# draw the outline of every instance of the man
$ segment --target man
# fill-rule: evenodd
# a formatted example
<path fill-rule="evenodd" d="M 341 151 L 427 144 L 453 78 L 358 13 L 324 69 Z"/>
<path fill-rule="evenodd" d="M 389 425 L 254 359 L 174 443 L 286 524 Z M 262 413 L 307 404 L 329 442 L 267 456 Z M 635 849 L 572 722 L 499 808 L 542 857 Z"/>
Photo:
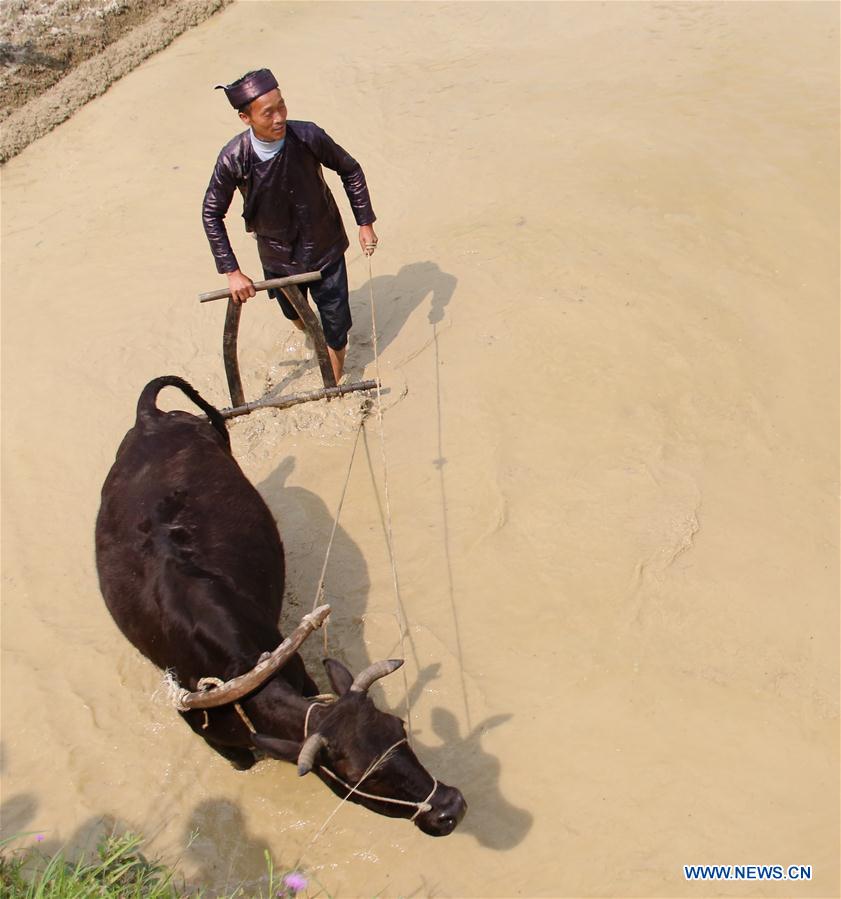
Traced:
<path fill-rule="evenodd" d="M 336 382 L 341 378 L 351 320 L 344 253 L 350 245 L 336 203 L 322 176 L 322 164 L 340 175 L 359 229 L 359 241 L 365 255 L 374 253 L 378 240 L 373 228 L 374 216 L 362 167 L 313 122 L 287 121 L 287 108 L 275 77 L 267 68 L 248 73 L 228 86 L 219 85 L 248 128 L 224 146 L 219 155 L 203 201 L 203 223 L 219 273 L 226 274 L 234 303 L 242 303 L 255 295 L 252 279 L 240 270 L 223 222 L 237 188 L 242 196 L 246 230 L 255 234 L 265 279 L 318 270 L 322 272 L 322 281 L 300 286 L 305 296 L 308 286 L 319 311 Z M 285 316 L 303 331 L 304 324 L 282 293 L 272 290 Z"/>

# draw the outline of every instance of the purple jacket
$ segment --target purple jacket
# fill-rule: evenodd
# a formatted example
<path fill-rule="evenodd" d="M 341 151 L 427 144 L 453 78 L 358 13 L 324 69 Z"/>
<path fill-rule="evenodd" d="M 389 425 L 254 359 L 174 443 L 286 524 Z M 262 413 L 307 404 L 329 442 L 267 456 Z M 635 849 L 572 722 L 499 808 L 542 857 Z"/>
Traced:
<path fill-rule="evenodd" d="M 340 175 L 358 225 L 371 224 L 376 220 L 371 204 L 364 174 L 359 164 L 314 123 L 288 120 L 284 148 L 272 159 L 262 163 L 253 150 L 248 130 L 234 137 L 220 152 L 203 201 L 202 217 L 205 230 L 219 273 L 236 271 L 239 266 L 229 240 L 224 221 L 236 188 L 241 192 L 246 231 L 255 232 L 261 262 L 266 269 L 281 275 L 320 270 L 338 260 L 350 245 L 334 198 L 323 178 L 321 166 L 325 165 Z"/>

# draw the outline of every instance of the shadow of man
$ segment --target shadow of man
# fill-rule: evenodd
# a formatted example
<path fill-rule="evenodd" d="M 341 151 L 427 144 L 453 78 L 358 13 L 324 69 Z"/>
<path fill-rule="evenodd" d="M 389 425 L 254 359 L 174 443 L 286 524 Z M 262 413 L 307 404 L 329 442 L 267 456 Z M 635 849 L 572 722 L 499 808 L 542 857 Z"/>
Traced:
<path fill-rule="evenodd" d="M 319 496 L 302 487 L 288 485 L 287 481 L 295 467 L 295 457 L 289 456 L 280 463 L 273 473 L 257 486 L 278 523 L 286 556 L 286 584 L 281 632 L 289 633 L 312 607 L 317 591 L 325 554 L 334 520 L 333 513 Z M 329 626 L 329 653 L 356 673 L 370 664 L 363 635 L 364 619 L 370 586 L 368 567 L 360 549 L 339 524 L 336 530 L 325 576 L 325 600 L 332 608 Z M 300 652 L 311 675 L 325 688 L 327 683 L 322 675 L 323 642 L 320 635 L 315 635 L 302 645 Z"/>
<path fill-rule="evenodd" d="M 209 895 L 223 894 L 227 896 L 239 888 L 245 896 L 257 894 L 266 883 L 268 874 L 266 854 L 271 850 L 267 843 L 249 834 L 246 820 L 241 809 L 233 802 L 222 799 L 211 799 L 200 802 L 193 811 L 185 831 L 184 840 L 187 847 L 183 856 L 197 869 L 190 879 L 208 891 Z"/>
<path fill-rule="evenodd" d="M 37 825 L 36 817 L 38 813 L 39 801 L 34 793 L 17 793 L 8 797 L 4 794 L 0 803 L 0 839 L 9 840 L 16 835 L 27 833 L 27 827 L 33 824 Z M 5 743 L 0 743 L 0 775 L 5 774 L 6 768 L 7 751 Z M 43 840 L 43 834 L 37 835 Z"/>
<path fill-rule="evenodd" d="M 9 839 L 18 834 L 26 833 L 29 826 L 37 823 L 36 818 L 39 807 L 39 801 L 33 793 L 18 793 L 4 799 L 0 805 L 0 839 Z"/>
<path fill-rule="evenodd" d="M 394 275 L 376 276 L 362 287 L 350 293 L 350 301 L 354 324 L 347 363 L 357 377 L 374 359 L 373 344 L 371 334 L 371 320 L 370 297 L 373 290 L 377 328 L 378 353 L 382 353 L 399 333 L 411 314 L 430 293 L 429 323 L 435 325 L 443 320 L 445 308 L 452 298 L 457 282 L 455 276 L 442 271 L 435 262 L 427 261 L 405 265 Z"/>

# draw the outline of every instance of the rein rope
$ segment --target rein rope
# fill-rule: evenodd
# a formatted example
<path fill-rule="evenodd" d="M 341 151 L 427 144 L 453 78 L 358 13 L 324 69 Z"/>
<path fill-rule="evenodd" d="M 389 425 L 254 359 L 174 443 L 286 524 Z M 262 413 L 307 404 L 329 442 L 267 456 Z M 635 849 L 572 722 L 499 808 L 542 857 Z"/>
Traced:
<path fill-rule="evenodd" d="M 404 743 L 411 745 L 413 735 L 411 717 L 411 701 L 405 665 L 403 671 L 408 737 L 404 737 L 391 746 L 373 762 L 354 785 L 348 784 L 326 766 L 318 764 L 319 769 L 347 791 L 345 795 L 302 850 L 295 867 L 300 865 L 304 856 L 325 831 L 342 806 L 353 795 L 385 803 L 416 808 L 410 819 L 413 823 L 419 815 L 432 809 L 431 801 L 439 786 L 437 779 L 432 776 L 432 787 L 426 798 L 420 802 L 378 796 L 359 789 L 360 785 L 388 758 L 395 749 Z M 383 475 L 386 519 L 386 540 L 391 567 L 395 601 L 395 615 L 399 631 L 401 654 L 405 659 L 405 643 L 406 627 L 401 598 L 394 545 L 381 391 L 378 344 L 373 289 L 372 257 L 368 254 L 369 293 L 377 398 L 376 406 L 379 429 Z M 366 408 L 359 424 L 351 457 L 328 546 L 313 606 L 323 599 L 324 577 L 358 442 L 368 412 Z M 307 709 L 304 725 L 304 740 L 308 738 L 310 717 L 313 710 L 317 705 L 323 705 L 317 696 Z M 325 624 L 324 641 L 325 655 L 327 650 L 327 633 Z"/>
<path fill-rule="evenodd" d="M 373 288 L 372 256 L 368 254 L 369 294 L 376 386 L 376 407 L 382 460 L 386 526 L 386 541 L 391 569 L 395 603 L 395 617 L 398 626 L 401 658 L 406 658 L 405 642 L 407 627 L 401 596 L 394 543 L 383 413 L 378 344 Z M 371 407 L 366 405 L 362 411 L 334 520 L 313 602 L 313 611 L 324 598 L 324 588 L 326 571 L 347 490 L 360 436 Z M 413 741 L 411 702 L 407 673 L 404 665 L 402 674 L 406 707 L 406 721 L 410 746 Z M 328 622 L 323 625 L 323 648 L 325 656 L 328 651 Z"/>
<path fill-rule="evenodd" d="M 402 800 L 385 799 L 361 792 L 358 788 L 389 756 L 396 747 L 405 742 L 405 738 L 389 748 L 376 759 L 372 763 L 353 787 L 346 784 L 335 775 L 323 766 L 318 767 L 343 785 L 348 791 L 324 821 L 318 830 L 301 851 L 293 868 L 299 868 L 304 858 L 311 848 L 326 830 L 334 817 L 353 794 L 364 796 L 380 801 L 404 804 Z M 423 803 L 407 803 L 419 807 L 410 820 L 414 821 L 422 811 L 431 809 L 429 802 L 437 789 L 439 783 L 434 779 L 433 789 Z"/>
<path fill-rule="evenodd" d="M 372 332 L 372 342 L 374 353 L 377 401 L 376 406 L 383 470 L 383 478 L 386 518 L 386 537 L 392 576 L 395 604 L 395 617 L 398 627 L 402 659 L 406 659 L 405 642 L 407 626 L 401 597 L 394 544 L 390 498 L 388 471 L 380 376 L 378 345 L 373 287 L 372 254 L 368 254 L 369 292 Z M 406 706 L 406 719 L 410 746 L 413 741 L 413 733 L 410 695 L 407 672 L 404 665 L 402 673 Z"/>
<path fill-rule="evenodd" d="M 331 532 L 326 549 L 325 556 L 314 598 L 312 608 L 313 612 L 324 597 L 324 588 L 326 572 L 330 555 L 332 548 L 347 490 L 360 435 L 368 412 L 368 408 L 363 408 L 359 423 L 357 427 L 352 450 L 339 502 L 337 507 Z M 323 624 L 323 649 L 326 657 L 328 649 L 328 621 Z"/>
<path fill-rule="evenodd" d="M 374 769 L 370 769 L 354 786 L 350 786 L 324 765 L 318 765 L 322 771 L 348 791 L 342 802 L 346 801 L 353 795 L 359 796 L 384 803 L 415 807 L 416 811 L 409 820 L 413 822 L 422 813 L 432 810 L 430 802 L 438 787 L 438 781 L 433 776 L 433 787 L 426 799 L 420 802 L 407 800 L 401 800 L 389 797 L 379 796 L 359 790 L 358 787 L 363 781 Z M 391 752 L 403 743 L 408 743 L 407 738 L 403 738 L 391 746 L 377 761 L 378 763 L 388 757 Z"/>
<path fill-rule="evenodd" d="M 257 733 L 256 729 L 245 711 L 239 701 L 235 701 L 233 706 L 239 716 L 251 734 Z M 203 677 L 197 683 L 197 690 L 201 690 L 211 686 L 221 687 L 226 683 L 222 679 L 214 677 Z M 207 729 L 209 725 L 208 709 L 203 710 L 203 718 L 202 729 Z"/>

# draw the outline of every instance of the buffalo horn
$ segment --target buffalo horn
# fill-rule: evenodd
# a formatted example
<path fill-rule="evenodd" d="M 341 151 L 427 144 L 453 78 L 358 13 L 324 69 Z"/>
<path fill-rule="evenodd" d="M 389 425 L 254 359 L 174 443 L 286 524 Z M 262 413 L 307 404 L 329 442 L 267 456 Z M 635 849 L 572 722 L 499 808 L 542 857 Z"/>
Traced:
<path fill-rule="evenodd" d="M 330 613 L 330 606 L 326 604 L 317 608 L 311 613 L 304 615 L 300 625 L 270 654 L 262 656 L 256 665 L 249 671 L 214 688 L 183 694 L 178 698 L 178 708 L 185 711 L 192 709 L 204 709 L 235 702 L 255 690 L 287 663 L 311 632 L 321 626 Z"/>
<path fill-rule="evenodd" d="M 350 691 L 357 692 L 366 692 L 375 681 L 391 673 L 403 665 L 403 660 L 399 659 L 393 659 L 376 662 L 357 675 L 350 688 Z"/>
<path fill-rule="evenodd" d="M 327 746 L 327 741 L 325 737 L 318 732 L 309 736 L 302 745 L 297 762 L 297 768 L 299 776 L 303 776 L 311 771 L 317 756 L 321 749 Z"/>

